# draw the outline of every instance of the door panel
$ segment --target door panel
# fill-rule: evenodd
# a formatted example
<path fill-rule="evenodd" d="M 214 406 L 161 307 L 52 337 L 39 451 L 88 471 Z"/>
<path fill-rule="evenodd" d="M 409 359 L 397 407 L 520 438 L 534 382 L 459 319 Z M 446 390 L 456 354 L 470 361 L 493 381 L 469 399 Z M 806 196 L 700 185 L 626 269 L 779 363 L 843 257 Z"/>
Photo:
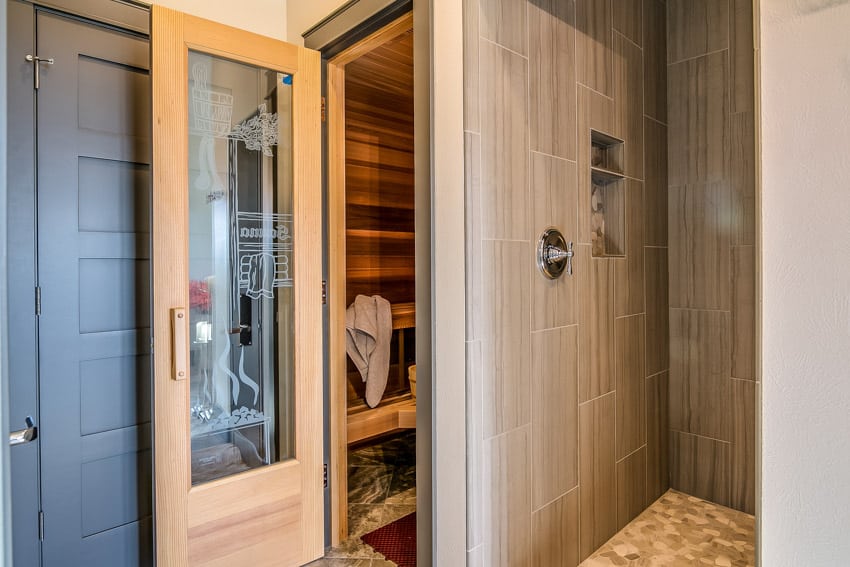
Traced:
<path fill-rule="evenodd" d="M 260 565 L 301 565 L 321 555 L 323 540 L 321 313 L 320 122 L 320 59 L 316 52 L 155 6 L 152 18 L 154 158 L 153 216 L 154 338 L 157 558 L 163 565 L 229 565 L 236 561 Z"/>
<path fill-rule="evenodd" d="M 23 2 L 8 2 L 8 100 L 9 110 L 7 114 L 9 137 L 7 160 L 8 168 L 7 236 L 8 240 L 8 299 L 10 330 L 8 337 L 10 415 L 9 430 L 23 429 L 26 416 L 32 416 L 39 425 L 38 402 L 37 341 L 35 305 L 36 269 L 36 253 L 35 138 L 34 133 L 35 105 L 32 65 L 25 60 L 26 55 L 35 53 L 35 13 L 32 6 Z M 38 537 L 39 487 L 39 438 L 29 443 L 10 448 L 11 470 L 14 565 L 34 566 L 40 563 L 40 546 Z"/>
<path fill-rule="evenodd" d="M 152 483 L 150 359 L 150 105 L 149 46 L 146 40 L 40 11 L 37 16 L 38 52 L 56 60 L 52 66 L 42 66 L 38 96 L 38 268 L 42 306 L 39 322 L 39 354 L 41 405 L 42 501 L 45 534 L 43 553 L 44 565 L 148 565 L 152 563 Z"/>

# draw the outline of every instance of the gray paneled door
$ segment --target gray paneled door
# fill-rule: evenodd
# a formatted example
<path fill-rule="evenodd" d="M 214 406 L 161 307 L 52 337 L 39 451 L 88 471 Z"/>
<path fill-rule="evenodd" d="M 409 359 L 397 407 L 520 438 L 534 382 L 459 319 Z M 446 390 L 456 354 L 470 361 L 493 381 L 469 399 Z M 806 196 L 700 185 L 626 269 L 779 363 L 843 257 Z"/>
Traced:
<path fill-rule="evenodd" d="M 12 375 L 12 381 L 37 381 L 40 476 L 13 475 L 13 491 L 34 492 L 26 483 L 40 483 L 40 506 L 43 516 L 43 539 L 39 547 L 42 566 L 131 566 L 152 564 L 150 309 L 150 89 L 148 40 L 47 12 L 35 11 L 35 49 L 41 58 L 53 57 L 53 64 L 41 64 L 35 100 L 36 132 L 35 183 L 31 189 L 34 203 L 36 283 L 40 290 L 40 314 L 37 319 L 37 371 Z M 30 518 L 31 510 L 13 510 L 17 564 L 33 566 L 32 546 L 20 537 L 31 537 L 31 525 L 19 525 L 18 518 Z M 22 427 L 12 398 L 12 430 Z M 11 366 L 26 369 L 25 348 Z M 22 279 L 17 288 L 24 289 L 32 273 L 9 274 Z M 18 498 L 12 502 L 17 509 L 39 505 Z M 21 195 L 27 190 L 25 182 L 14 189 Z M 20 448 L 12 447 L 13 466 Z M 17 62 L 10 72 L 26 69 Z"/>

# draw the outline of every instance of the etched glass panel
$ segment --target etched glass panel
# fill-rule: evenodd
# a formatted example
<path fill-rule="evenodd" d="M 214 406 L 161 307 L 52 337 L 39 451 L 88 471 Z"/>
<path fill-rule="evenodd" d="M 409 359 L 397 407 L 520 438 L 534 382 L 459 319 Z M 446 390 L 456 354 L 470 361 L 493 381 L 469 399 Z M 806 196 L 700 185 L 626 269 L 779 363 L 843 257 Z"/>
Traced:
<path fill-rule="evenodd" d="M 193 485 L 294 457 L 293 350 L 294 346 L 293 245 L 291 120 L 292 76 L 189 51 L 189 213 L 190 371 L 190 407 Z"/>

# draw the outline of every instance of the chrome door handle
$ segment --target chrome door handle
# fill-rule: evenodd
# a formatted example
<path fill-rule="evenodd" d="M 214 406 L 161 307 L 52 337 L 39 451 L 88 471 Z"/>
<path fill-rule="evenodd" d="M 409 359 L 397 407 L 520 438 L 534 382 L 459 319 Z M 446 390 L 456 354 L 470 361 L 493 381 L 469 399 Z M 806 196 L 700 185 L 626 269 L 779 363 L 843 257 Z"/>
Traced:
<path fill-rule="evenodd" d="M 26 62 L 34 63 L 34 87 L 37 91 L 40 87 L 40 64 L 54 65 L 54 58 L 45 58 L 28 54 L 25 58 Z"/>
<path fill-rule="evenodd" d="M 27 416 L 26 419 L 27 428 L 10 432 L 9 439 L 10 446 L 22 445 L 31 442 L 37 438 L 37 428 L 31 416 Z"/>

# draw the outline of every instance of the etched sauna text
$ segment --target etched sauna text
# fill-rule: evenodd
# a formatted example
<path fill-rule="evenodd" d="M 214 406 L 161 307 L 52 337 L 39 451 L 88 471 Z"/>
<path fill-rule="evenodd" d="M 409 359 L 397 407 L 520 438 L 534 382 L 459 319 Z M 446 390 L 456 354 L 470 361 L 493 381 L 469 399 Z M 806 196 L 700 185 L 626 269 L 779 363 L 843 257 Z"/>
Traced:
<path fill-rule="evenodd" d="M 274 297 L 274 288 L 292 287 L 291 254 L 293 249 L 292 226 L 293 219 L 291 214 L 245 212 L 238 212 L 236 216 L 238 241 L 237 279 L 240 290 L 253 299 L 264 297 L 270 299 Z"/>

